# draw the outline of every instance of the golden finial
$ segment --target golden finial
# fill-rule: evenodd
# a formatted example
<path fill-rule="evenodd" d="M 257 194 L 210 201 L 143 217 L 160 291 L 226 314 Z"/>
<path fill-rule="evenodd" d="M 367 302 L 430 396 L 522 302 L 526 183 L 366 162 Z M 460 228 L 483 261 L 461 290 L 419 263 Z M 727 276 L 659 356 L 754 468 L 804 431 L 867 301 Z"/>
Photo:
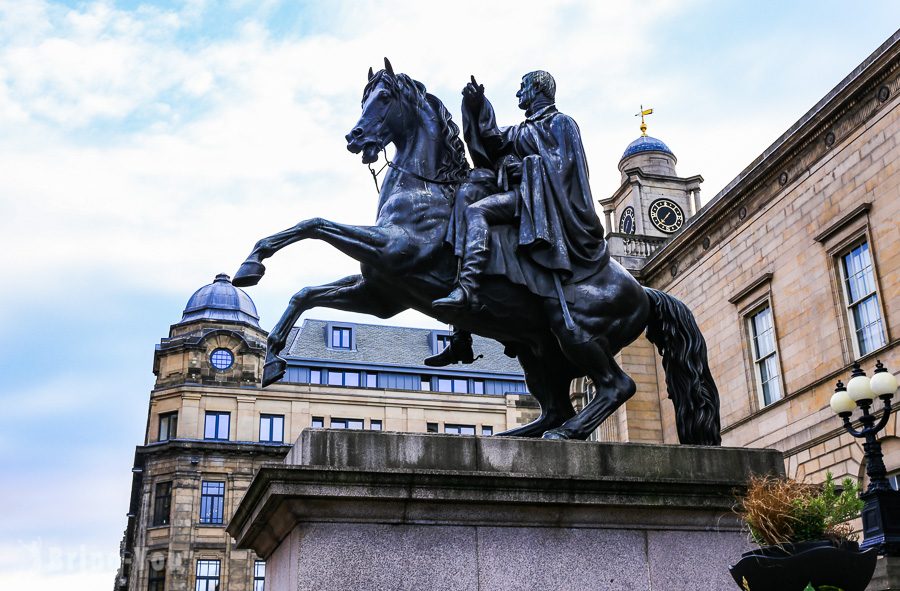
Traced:
<path fill-rule="evenodd" d="M 646 136 L 647 126 L 644 119 L 645 116 L 653 114 L 653 108 L 644 109 L 642 104 L 641 108 L 639 113 L 634 116 L 641 116 L 641 123 L 640 127 L 642 136 Z"/>

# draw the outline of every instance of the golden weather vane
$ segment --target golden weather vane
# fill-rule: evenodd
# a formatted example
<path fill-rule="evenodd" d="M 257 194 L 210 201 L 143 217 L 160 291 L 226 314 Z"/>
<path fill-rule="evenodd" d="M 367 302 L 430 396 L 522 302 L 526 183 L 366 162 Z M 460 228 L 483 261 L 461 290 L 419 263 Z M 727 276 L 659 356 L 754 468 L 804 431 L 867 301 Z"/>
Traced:
<path fill-rule="evenodd" d="M 653 108 L 644 109 L 641 104 L 640 112 L 634 116 L 641 116 L 641 123 L 640 128 L 643 136 L 647 136 L 646 135 L 647 126 L 644 119 L 645 116 L 653 114 Z"/>

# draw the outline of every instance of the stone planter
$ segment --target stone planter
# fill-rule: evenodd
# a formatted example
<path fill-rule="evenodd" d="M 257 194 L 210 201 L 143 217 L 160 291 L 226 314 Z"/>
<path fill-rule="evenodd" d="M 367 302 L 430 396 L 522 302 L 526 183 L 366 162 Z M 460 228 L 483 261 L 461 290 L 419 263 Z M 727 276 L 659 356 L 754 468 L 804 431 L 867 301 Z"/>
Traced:
<path fill-rule="evenodd" d="M 848 542 L 836 547 L 830 540 L 764 547 L 744 553 L 742 559 L 728 570 L 742 591 L 803 591 L 810 582 L 816 588 L 827 585 L 845 591 L 864 591 L 872 577 L 876 565 L 877 549 L 860 552 L 856 542 Z"/>

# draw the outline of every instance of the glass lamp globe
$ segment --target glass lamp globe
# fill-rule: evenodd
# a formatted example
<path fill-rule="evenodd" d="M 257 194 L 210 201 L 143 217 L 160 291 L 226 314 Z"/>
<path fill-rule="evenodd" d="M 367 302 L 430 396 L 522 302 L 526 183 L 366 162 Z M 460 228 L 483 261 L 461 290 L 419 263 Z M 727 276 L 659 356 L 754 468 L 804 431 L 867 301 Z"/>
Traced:
<path fill-rule="evenodd" d="M 838 387 L 831 398 L 830 403 L 831 408 L 836 414 L 851 413 L 856 407 L 856 403 L 851 399 L 842 383 L 838 382 Z"/>
<path fill-rule="evenodd" d="M 861 369 L 858 363 L 855 363 L 851 378 L 847 385 L 847 391 L 850 397 L 854 401 L 870 401 L 875 398 L 875 394 L 871 388 L 869 379 Z"/>
<path fill-rule="evenodd" d="M 878 396 L 891 396 L 896 393 L 898 386 L 898 382 L 896 377 L 884 367 L 882 363 L 878 360 L 875 371 L 870 381 L 870 387 L 874 394 Z"/>

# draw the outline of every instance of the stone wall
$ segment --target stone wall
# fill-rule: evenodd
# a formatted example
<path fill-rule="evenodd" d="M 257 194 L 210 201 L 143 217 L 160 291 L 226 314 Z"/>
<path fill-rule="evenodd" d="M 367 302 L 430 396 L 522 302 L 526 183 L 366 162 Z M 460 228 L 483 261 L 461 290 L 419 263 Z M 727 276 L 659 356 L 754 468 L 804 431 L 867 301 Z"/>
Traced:
<path fill-rule="evenodd" d="M 828 470 L 839 476 L 861 476 L 862 449 L 843 429 L 828 405 L 836 380 L 848 378 L 850 364 L 858 359 L 870 375 L 877 357 L 896 373 L 900 370 L 900 191 L 900 56 L 900 38 L 896 34 L 690 221 L 685 230 L 651 259 L 640 274 L 645 284 L 671 293 L 691 307 L 708 342 L 710 367 L 720 389 L 724 445 L 774 447 L 784 452 L 789 475 L 821 482 Z M 861 358 L 853 344 L 840 273 L 841 249 L 863 239 L 870 245 L 887 345 Z M 782 399 L 765 406 L 754 369 L 747 314 L 768 303 L 773 313 Z M 671 404 L 666 399 L 662 367 L 646 341 L 641 339 L 621 353 L 622 366 L 639 381 L 639 390 L 653 388 L 653 374 L 647 367 L 655 365 L 662 421 L 660 442 L 677 442 Z M 888 470 L 900 470 L 900 452 L 887 457 Z M 893 419 L 885 436 L 896 437 Z"/>
<path fill-rule="evenodd" d="M 127 589 L 146 589 L 150 569 L 165 564 L 166 574 L 165 589 L 173 591 L 189 591 L 195 588 L 196 565 L 198 560 L 219 560 L 221 565 L 221 579 L 229 589 L 252 589 L 254 562 L 260 559 L 251 551 L 235 549 L 231 536 L 225 531 L 237 506 L 247 490 L 255 474 L 263 464 L 281 461 L 290 446 L 230 445 L 199 442 L 170 442 L 137 449 L 138 462 L 142 471 L 137 528 Z M 226 483 L 222 524 L 200 524 L 200 507 L 201 485 L 202 481 L 220 481 Z M 172 482 L 169 524 L 153 525 L 156 484 Z"/>

